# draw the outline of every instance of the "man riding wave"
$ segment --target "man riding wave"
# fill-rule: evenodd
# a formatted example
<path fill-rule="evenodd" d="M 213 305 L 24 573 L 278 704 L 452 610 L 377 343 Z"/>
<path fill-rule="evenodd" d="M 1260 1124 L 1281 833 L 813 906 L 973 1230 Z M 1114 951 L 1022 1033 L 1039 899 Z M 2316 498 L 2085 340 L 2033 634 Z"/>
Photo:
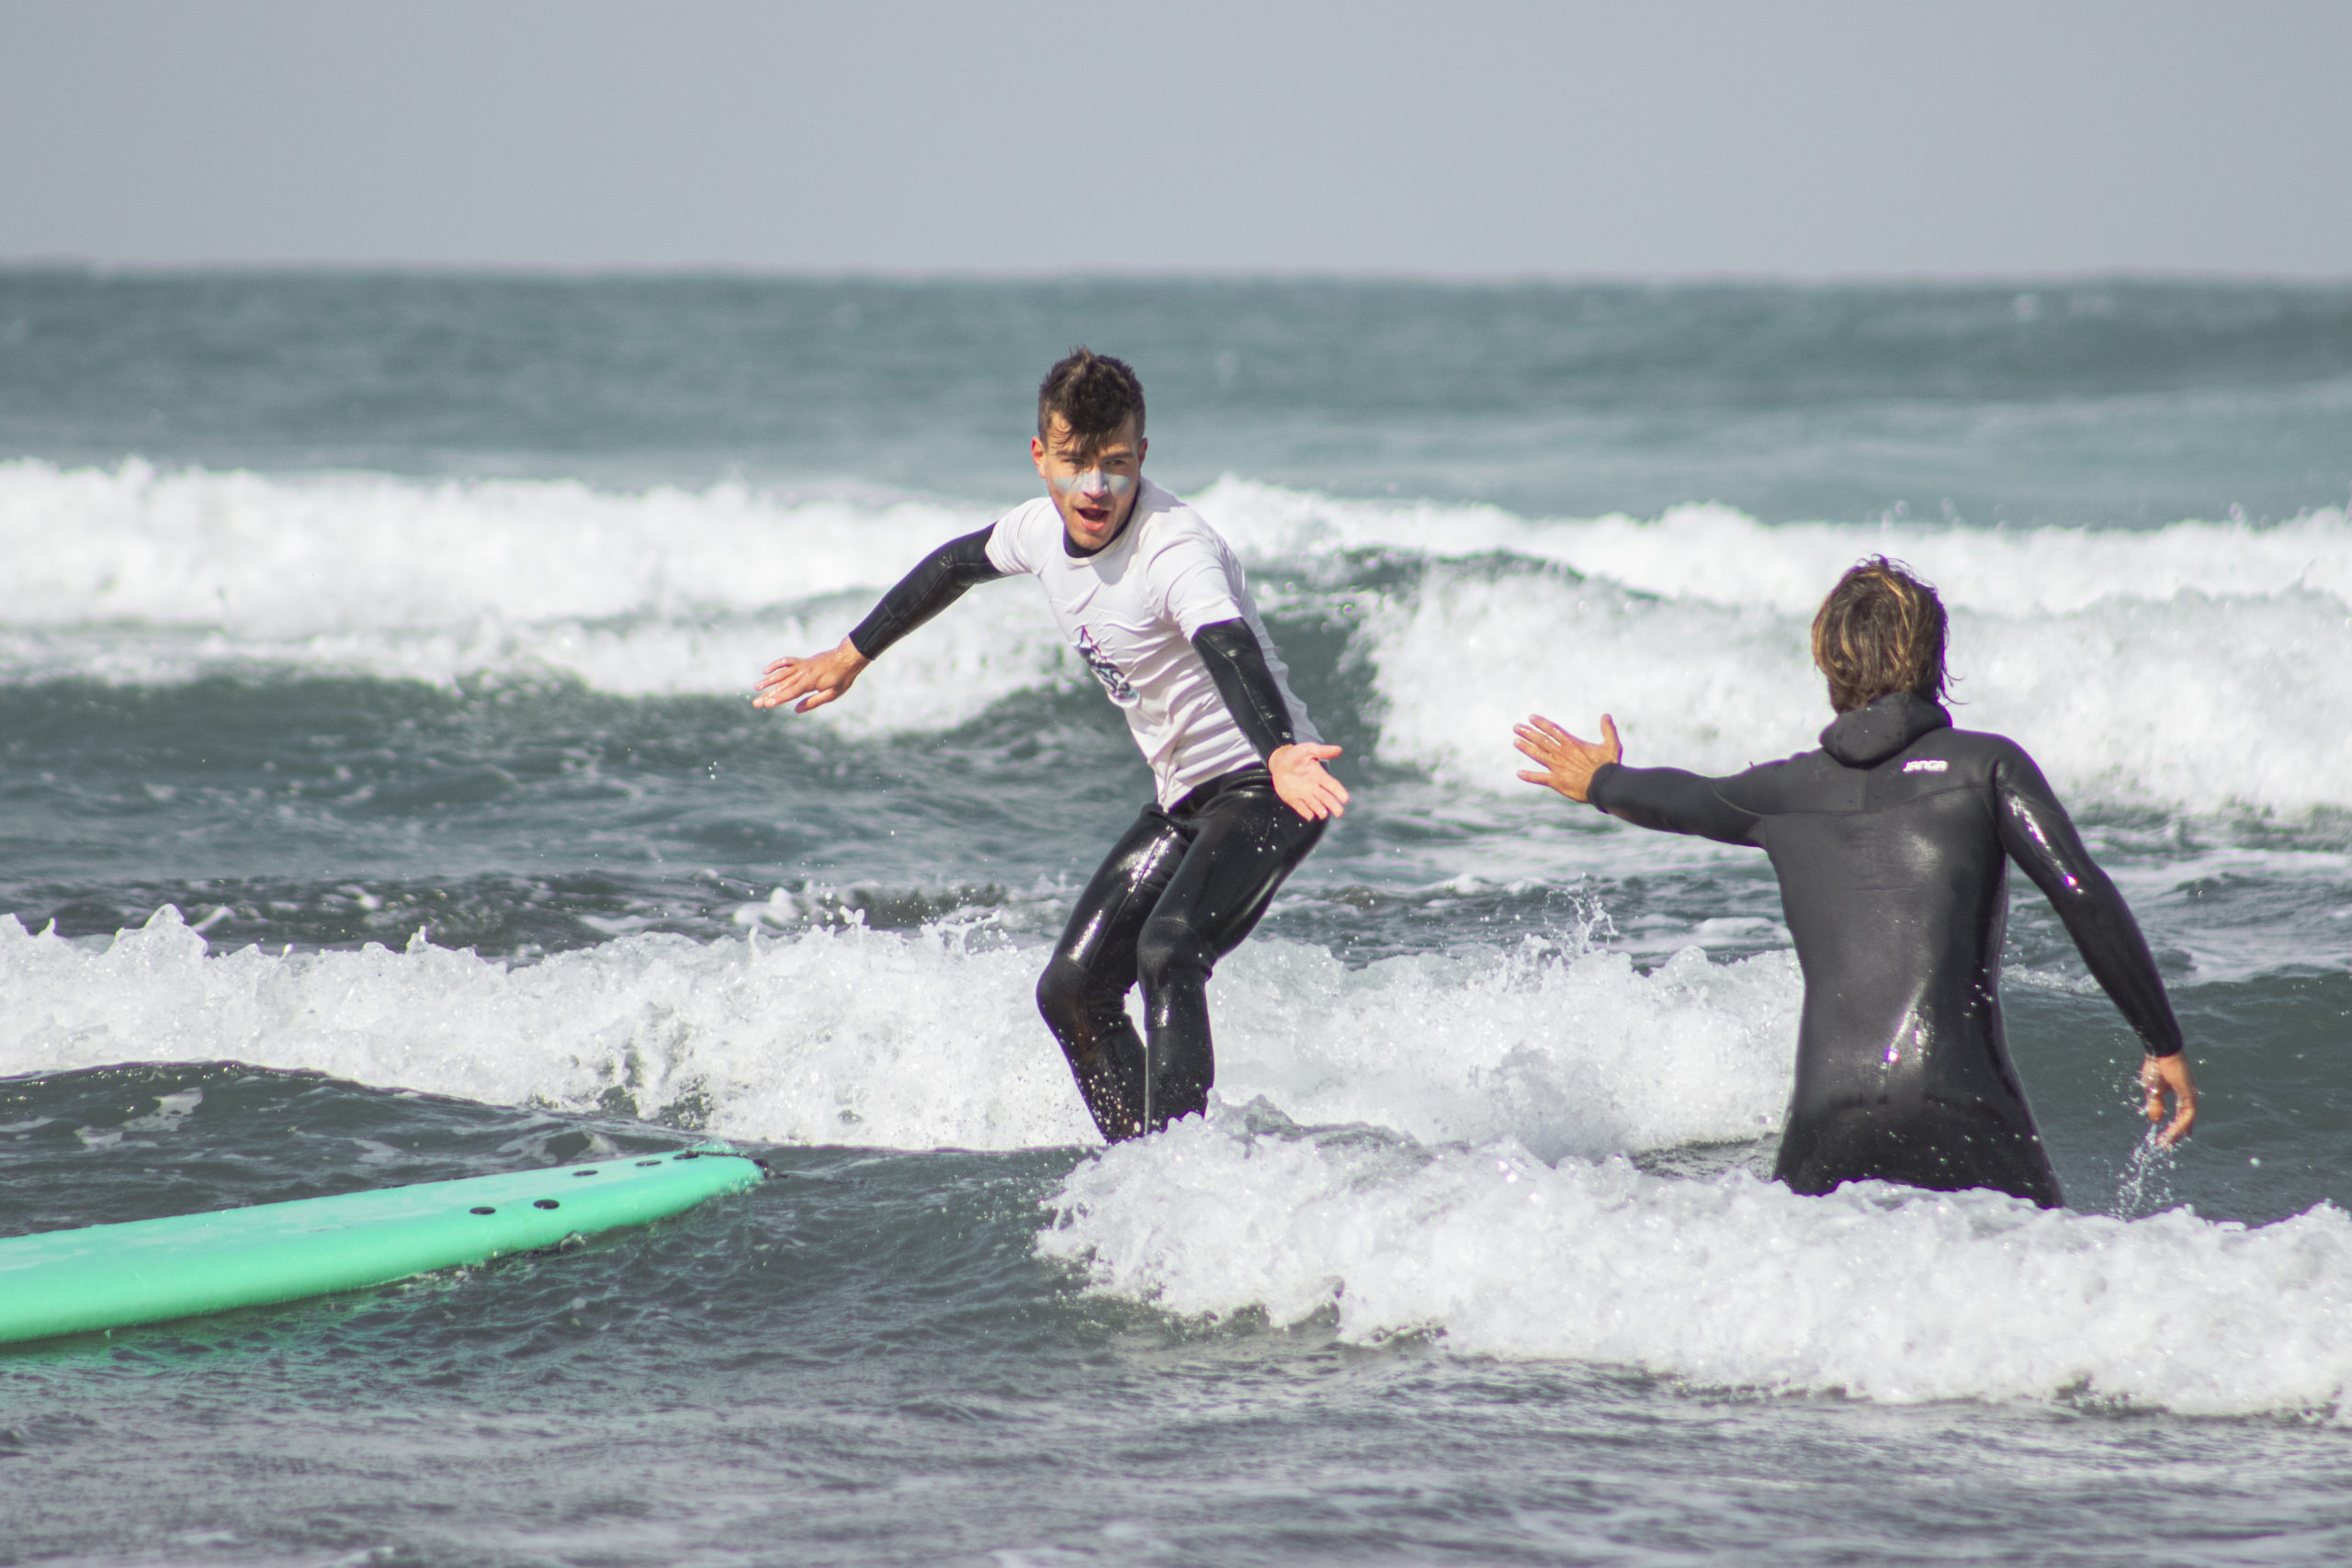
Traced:
<path fill-rule="evenodd" d="M 1038 985 L 1038 1007 L 1065 1053 L 1091 1115 L 1107 1141 L 1134 1137 L 1204 1109 L 1215 1066 L 1205 987 L 1216 963 L 1240 942 L 1349 797 L 1323 765 L 1341 750 L 1320 741 L 1250 595 L 1242 568 L 1226 543 L 1194 510 L 1143 478 L 1145 405 L 1140 381 L 1123 361 L 1080 348 L 1056 365 L 1041 385 L 1031 456 L 1048 493 L 939 548 L 916 566 L 833 650 L 774 661 L 760 680 L 754 705 L 808 712 L 842 696 L 872 660 L 978 583 L 1018 573 L 1036 577 L 1065 635 L 1122 712 L 1155 777 L 1155 795 L 1084 889 Z M 1125 995 L 1140 980 L 1148 1016 L 1140 1038 L 1125 1011 Z"/>

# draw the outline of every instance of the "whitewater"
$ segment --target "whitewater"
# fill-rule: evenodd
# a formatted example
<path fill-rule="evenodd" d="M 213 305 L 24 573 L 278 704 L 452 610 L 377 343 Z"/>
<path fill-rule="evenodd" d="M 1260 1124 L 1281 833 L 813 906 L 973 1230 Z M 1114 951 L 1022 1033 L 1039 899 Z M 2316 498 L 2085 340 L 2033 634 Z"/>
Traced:
<path fill-rule="evenodd" d="M 1350 622 L 1381 711 L 1380 758 L 1472 789 L 1514 789 L 1495 739 L 1532 710 L 1590 727 L 1607 704 L 1637 752 L 1717 773 L 1786 754 L 1818 716 L 1804 633 L 1822 584 L 1866 553 L 1908 561 L 1951 604 L 1962 724 L 2032 738 L 2046 773 L 2069 794 L 2158 810 L 2298 817 L 2352 808 L 2352 688 L 2335 676 L 2352 660 L 2352 528 L 2339 507 L 2272 525 L 2184 521 L 2149 531 L 1973 528 L 1900 523 L 1765 525 L 1726 506 L 1686 506 L 1655 518 L 1524 519 L 1487 507 L 1351 502 L 1227 478 L 1189 498 L 1225 532 L 1283 611 Z M 736 484 L 606 495 L 572 482 L 418 482 L 359 474 L 290 479 L 130 465 L 71 471 L 23 459 L 0 467 L 0 546 L 23 564 L 0 589 L 0 680 L 26 682 L 74 674 L 141 685 L 257 671 L 458 683 L 481 678 L 569 680 L 619 696 L 731 695 L 777 653 L 831 647 L 907 562 L 994 513 L 933 500 L 792 496 Z M 1038 605 L 1019 593 L 987 592 L 894 656 L 818 722 L 863 736 L 948 731 L 1015 693 L 1081 678 Z M 1406 581 L 1372 589 L 1353 580 L 1372 558 Z"/>
<path fill-rule="evenodd" d="M 1906 1400 L 2080 1393 L 2196 1412 L 2335 1408 L 2352 1339 L 2331 1329 L 2352 1276 L 2343 1217 L 2329 1205 L 2256 1232 L 2177 1213 L 2143 1221 L 2039 1215 L 1984 1196 L 1791 1198 L 1736 1168 L 1701 1179 L 1640 1174 L 1624 1156 L 1770 1140 L 1785 1094 L 1801 983 L 1785 948 L 1710 964 L 1704 938 L 1641 970 L 1595 901 L 1575 930 L 1358 964 L 1295 938 L 1253 942 L 1218 972 L 1219 1112 L 1206 1124 L 1082 1165 L 1056 1195 L 1042 1255 L 1079 1260 L 1094 1286 L 1195 1316 L 1260 1311 L 1277 1325 L 1333 1311 L 1343 1339 L 1428 1333 L 1463 1353 L 1622 1361 L 1702 1382 Z M 2144 533 L 1881 524 L 1766 526 L 1724 506 L 1685 506 L 1657 519 L 1521 519 L 1489 507 L 1351 502 L 1228 478 L 1193 498 L 1238 546 L 1279 615 L 1339 626 L 1367 682 L 1381 764 L 1482 795 L 1513 791 L 1500 738 L 1529 710 L 1583 724 L 1611 705 L 1635 754 L 1727 771 L 1801 745 L 1820 706 L 1804 649 L 1812 587 L 1866 552 L 1907 559 L 1950 594 L 1964 723 L 2029 735 L 2062 791 L 2091 807 L 2305 826 L 2304 861 L 2328 866 L 2352 782 L 2352 526 L 2328 510 L 2271 526 L 2185 521 Z M 126 1060 L 243 1063 L 487 1102 L 628 1113 L 754 1144 L 1016 1150 L 1095 1141 L 1030 1000 L 1039 931 L 994 908 L 883 931 L 777 886 L 726 910 L 738 937 L 634 934 L 524 964 L 409 940 L 349 951 L 212 950 L 173 905 L 101 946 L 0 918 L 1 1055 L 17 1073 L 63 1074 Z M 0 679 L 28 686 L 75 674 L 136 687 L 332 677 L 735 699 L 767 657 L 831 645 L 900 565 L 987 514 L 936 500 L 794 495 L 741 486 L 604 494 L 577 484 L 59 468 L 27 460 L 0 468 L 0 517 L 40 569 L 11 579 Z M 1027 594 L 983 591 L 888 660 L 815 728 L 882 742 L 949 733 L 1023 692 L 1081 690 L 1084 677 Z M 2042 1303 L 1997 1342 L 1962 1330 L 1996 1297 Z M 2187 1274 L 2195 1283 L 2104 1325 L 2145 1280 Z M 2151 1371 L 2152 1348 L 2188 1324 L 2211 1348 Z M 1836 1331 L 1862 1283 L 1888 1333 Z M 1706 921 L 1770 943 L 1775 921 Z"/>
<path fill-rule="evenodd" d="M 1625 287 L 0 273 L 0 1235 L 705 1145 L 756 1154 L 775 1179 L 665 1224 L 372 1292 L 14 1349 L 0 1358 L 0 1526 L 25 1562 L 269 1563 L 2336 1562 L 2351 1543 L 2352 1161 L 2352 294 L 2340 288 L 2087 279 L 2022 286 Z M 2015 881 L 2001 1005 L 2067 1207 L 1867 1184 L 1802 1199 L 1770 1182 L 1804 989 L 1769 863 L 1752 851 L 1640 831 L 1519 783 L 1510 725 L 1538 712 L 1588 734 L 1612 713 L 1634 761 L 1727 772 L 1808 749 L 1829 714 L 1805 648 L 1814 605 L 1847 564 L 1880 552 L 1912 564 L 1950 603 L 1957 724 L 2011 735 L 2036 756 L 2148 934 L 2206 1094 L 2196 1136 L 2157 1151 L 2137 1106 L 2138 1046 L 2039 893 Z M 1151 470 L 1231 539 L 1353 802 L 1211 985 L 1218 1078 L 1206 1117 L 1104 1149 L 1035 1009 L 1036 975 L 1080 886 L 1150 792 L 1124 726 L 1023 581 L 979 586 L 810 716 L 749 707 L 763 665 L 833 644 L 914 559 L 1025 499 L 1035 378 L 1075 340 L 1130 356 L 1151 389 Z"/>
<path fill-rule="evenodd" d="M 1465 960 L 1390 958 L 1353 971 L 1304 943 L 1263 942 L 1219 970 L 1219 1104 L 1209 1118 L 1081 1164 L 1052 1196 L 1040 1256 L 1073 1262 L 1093 1288 L 1205 1321 L 1253 1314 L 1280 1327 L 1327 1314 L 1349 1343 L 1422 1336 L 1457 1354 L 1628 1364 L 1695 1383 L 1913 1402 L 1958 1398 L 2097 1399 L 2196 1414 L 2340 1413 L 2352 1367 L 2352 1224 L 2331 1204 L 2257 1228 L 2176 1210 L 2139 1219 L 2040 1210 L 1997 1194 L 1919 1194 L 1873 1184 L 1802 1200 L 1736 1166 L 1706 1176 L 1644 1174 L 1625 1156 L 1769 1138 L 1786 1093 L 1801 980 L 1784 952 L 1713 965 L 1694 947 L 1648 973 L 1591 946 Z M 0 981 L 16 1004 L 0 1033 L 0 1059 L 40 1076 L 124 1061 L 239 1062 L 467 1100 L 633 1114 L 760 1145 L 1004 1149 L 1094 1141 L 1029 1004 L 1035 954 L 973 943 L 970 927 L 900 934 L 850 928 L 700 945 L 679 937 L 631 937 L 520 968 L 430 946 L 276 956 L 251 946 L 215 959 L 172 908 L 99 950 L 0 920 Z M 91 1148 L 153 1151 L 178 1128 L 173 1114 L 119 1130 L 76 1129 Z"/>

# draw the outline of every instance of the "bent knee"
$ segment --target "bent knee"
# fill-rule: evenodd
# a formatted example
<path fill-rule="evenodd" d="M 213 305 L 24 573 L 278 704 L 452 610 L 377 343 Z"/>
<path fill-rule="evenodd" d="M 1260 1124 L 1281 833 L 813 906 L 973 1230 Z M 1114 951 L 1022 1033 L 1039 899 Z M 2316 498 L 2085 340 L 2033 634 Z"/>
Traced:
<path fill-rule="evenodd" d="M 1204 939 L 1188 922 L 1176 918 L 1155 917 L 1147 922 L 1138 940 L 1136 953 L 1138 975 L 1148 990 L 1155 988 L 1164 981 L 1194 976 L 1204 978 L 1213 972 L 1215 955 Z"/>
<path fill-rule="evenodd" d="M 1038 1010 L 1050 1025 L 1079 1025 L 1091 1014 L 1105 1010 L 1123 1010 L 1125 993 L 1132 979 L 1124 985 L 1106 981 L 1076 960 L 1057 951 L 1039 977 L 1035 990 Z"/>
<path fill-rule="evenodd" d="M 1057 953 L 1041 974 L 1035 987 L 1036 1006 L 1049 1024 L 1082 1016 L 1088 991 L 1088 976 L 1083 967 L 1065 955 Z"/>

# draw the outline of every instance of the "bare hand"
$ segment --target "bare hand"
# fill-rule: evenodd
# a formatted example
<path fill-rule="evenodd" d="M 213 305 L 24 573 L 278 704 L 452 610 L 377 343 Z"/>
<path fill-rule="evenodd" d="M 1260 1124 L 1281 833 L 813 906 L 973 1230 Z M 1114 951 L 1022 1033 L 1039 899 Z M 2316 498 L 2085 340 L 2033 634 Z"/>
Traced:
<path fill-rule="evenodd" d="M 753 706 L 771 709 L 800 698 L 794 711 L 806 714 L 845 694 L 858 676 L 871 663 L 846 637 L 833 650 L 808 658 L 783 657 L 767 666 L 754 691 Z"/>
<path fill-rule="evenodd" d="M 1325 770 L 1323 763 L 1342 754 L 1342 748 L 1335 745 L 1298 743 L 1278 747 L 1267 761 L 1276 795 L 1298 815 L 1311 821 L 1342 816 L 1350 795 L 1344 786 Z"/>
<path fill-rule="evenodd" d="M 2173 1095 L 2177 1109 L 2158 1140 L 2163 1146 L 2170 1147 L 2188 1134 L 2196 1121 L 2198 1096 L 2185 1052 L 2166 1055 L 2143 1057 L 2140 1077 L 2145 1094 L 2144 1114 L 2152 1123 L 2163 1123 L 2165 1114 L 2164 1100 L 2167 1090 Z"/>
<path fill-rule="evenodd" d="M 1532 716 L 1526 723 L 1515 727 L 1517 749 L 1542 766 L 1542 772 L 1521 771 L 1517 776 L 1527 782 L 1550 787 L 1574 802 L 1587 803 L 1591 777 L 1601 764 L 1621 761 L 1623 750 L 1611 716 L 1604 713 L 1601 719 L 1604 739 L 1598 744 L 1582 740 L 1542 716 Z"/>

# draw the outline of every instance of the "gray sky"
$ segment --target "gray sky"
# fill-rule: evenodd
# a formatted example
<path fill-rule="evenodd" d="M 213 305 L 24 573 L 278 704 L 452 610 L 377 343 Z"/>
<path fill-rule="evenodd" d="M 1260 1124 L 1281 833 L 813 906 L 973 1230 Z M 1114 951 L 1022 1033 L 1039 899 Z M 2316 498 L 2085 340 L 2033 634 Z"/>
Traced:
<path fill-rule="evenodd" d="M 1399 4 L 1386 0 L 757 4 L 729 0 L 0 0 L 0 259 L 85 259 L 136 264 L 302 262 L 912 271 L 1295 270 L 1454 275 L 1984 275 L 2136 268 L 2352 276 L 2352 6 L 2344 0 L 1906 3 Z"/>

